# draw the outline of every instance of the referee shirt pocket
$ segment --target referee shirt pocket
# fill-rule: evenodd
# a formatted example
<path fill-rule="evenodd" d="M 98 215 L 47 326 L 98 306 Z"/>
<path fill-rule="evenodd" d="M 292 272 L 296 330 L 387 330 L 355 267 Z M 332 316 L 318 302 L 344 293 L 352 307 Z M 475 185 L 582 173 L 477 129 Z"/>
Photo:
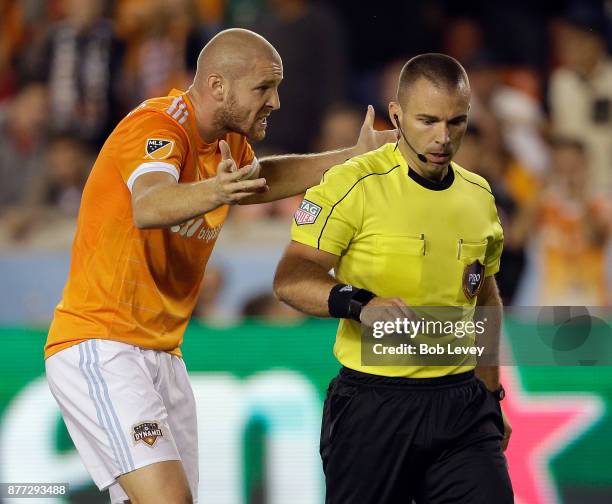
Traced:
<path fill-rule="evenodd" d="M 459 240 L 458 245 L 458 259 L 464 263 L 470 263 L 477 259 L 484 264 L 484 263 L 488 242 L 486 239 L 482 241 L 474 242 Z"/>
<path fill-rule="evenodd" d="M 375 237 L 375 247 L 376 251 L 374 269 L 381 280 L 382 291 L 376 293 L 386 297 L 394 297 L 411 298 L 419 293 L 420 289 L 424 257 L 426 253 L 426 242 L 424 236 L 394 235 L 380 235 Z"/>
<path fill-rule="evenodd" d="M 482 270 L 479 274 L 484 275 L 485 258 L 488 242 L 486 239 L 481 241 L 469 241 L 459 240 L 457 244 L 457 270 L 456 274 L 457 296 L 457 301 L 459 305 L 464 305 L 467 303 L 475 303 L 475 297 L 468 299 L 466 293 L 467 286 L 463 284 L 467 283 L 466 274 L 466 269 L 478 262 L 482 265 Z M 481 283 L 485 280 L 483 278 Z"/>

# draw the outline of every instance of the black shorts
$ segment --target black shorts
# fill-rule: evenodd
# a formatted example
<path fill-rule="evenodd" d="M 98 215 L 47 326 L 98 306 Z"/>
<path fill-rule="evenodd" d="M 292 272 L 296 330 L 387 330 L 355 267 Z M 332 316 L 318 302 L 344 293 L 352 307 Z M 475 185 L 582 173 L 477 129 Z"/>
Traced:
<path fill-rule="evenodd" d="M 472 372 L 428 379 L 387 378 L 343 368 L 330 384 L 324 407 L 320 449 L 326 481 L 326 504 L 410 504 L 413 500 L 419 504 L 506 504 L 515 502 L 505 459 L 501 446 L 504 429 L 500 406 L 496 398 Z"/>

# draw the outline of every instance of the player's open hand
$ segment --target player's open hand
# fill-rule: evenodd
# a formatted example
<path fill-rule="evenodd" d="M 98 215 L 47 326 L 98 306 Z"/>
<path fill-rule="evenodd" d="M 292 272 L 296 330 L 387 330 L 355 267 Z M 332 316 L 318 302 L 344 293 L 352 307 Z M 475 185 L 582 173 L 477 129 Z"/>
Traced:
<path fill-rule="evenodd" d="M 362 323 L 369 328 L 373 327 L 374 323 L 378 321 L 388 322 L 389 321 L 394 321 L 398 319 L 403 319 L 416 320 L 416 314 L 399 298 L 391 298 L 375 297 L 365 306 L 361 309 L 360 319 Z"/>
<path fill-rule="evenodd" d="M 374 128 L 375 111 L 372 105 L 368 105 L 367 112 L 360 131 L 359 137 L 355 146 L 355 155 L 359 155 L 376 149 L 387 143 L 396 142 L 398 138 L 398 132 L 396 129 L 379 131 Z"/>
<path fill-rule="evenodd" d="M 217 175 L 214 180 L 215 194 L 218 205 L 229 204 L 236 204 L 245 198 L 255 194 L 265 192 L 269 190 L 266 180 L 262 178 L 251 180 L 246 180 L 252 170 L 252 166 L 248 165 L 242 168 L 238 169 L 236 164 L 231 155 L 229 145 L 224 140 L 220 140 L 219 145 L 222 159 L 217 168 Z"/>

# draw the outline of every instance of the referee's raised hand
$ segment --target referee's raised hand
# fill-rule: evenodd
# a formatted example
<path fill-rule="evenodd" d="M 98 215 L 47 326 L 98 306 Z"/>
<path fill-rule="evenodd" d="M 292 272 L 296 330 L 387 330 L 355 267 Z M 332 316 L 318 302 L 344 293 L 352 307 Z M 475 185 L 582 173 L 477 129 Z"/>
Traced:
<path fill-rule="evenodd" d="M 398 298 L 391 298 L 375 297 L 366 305 L 362 308 L 360 316 L 360 321 L 369 328 L 373 327 L 374 323 L 380 321 L 386 322 L 401 319 L 416 320 L 416 315 L 413 310 L 404 303 L 402 299 Z"/>
<path fill-rule="evenodd" d="M 231 155 L 230 147 L 224 140 L 220 140 L 219 145 L 221 156 L 221 161 L 218 165 L 217 174 L 214 180 L 214 187 L 215 197 L 219 205 L 228 204 L 235 204 L 239 202 L 243 199 L 254 194 L 265 192 L 269 190 L 266 179 L 262 178 L 251 180 L 244 180 L 248 177 L 252 167 L 248 165 L 242 168 L 237 168 L 236 164 Z"/>

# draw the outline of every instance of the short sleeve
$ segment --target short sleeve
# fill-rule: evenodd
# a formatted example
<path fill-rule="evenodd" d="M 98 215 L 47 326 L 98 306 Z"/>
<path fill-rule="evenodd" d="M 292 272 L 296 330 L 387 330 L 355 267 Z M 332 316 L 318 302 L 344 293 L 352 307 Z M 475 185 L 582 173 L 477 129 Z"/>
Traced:
<path fill-rule="evenodd" d="M 504 238 L 503 231 L 494 201 L 492 199 L 491 208 L 492 232 L 487 245 L 485 260 L 485 277 L 496 274 L 500 268 L 500 260 L 503 249 Z"/>
<path fill-rule="evenodd" d="M 188 149 L 188 142 L 185 134 L 180 125 L 169 117 L 156 112 L 142 111 L 132 117 L 128 116 L 111 135 L 108 146 L 104 150 L 111 156 L 130 192 L 136 179 L 143 174 L 153 172 L 166 172 L 173 176 L 178 182 Z"/>
<path fill-rule="evenodd" d="M 325 175 L 319 185 L 311 188 L 307 191 L 294 216 L 291 234 L 292 240 L 339 256 L 345 251 L 353 238 L 361 229 L 363 217 L 363 189 L 354 167 L 348 162 L 330 169 Z"/>

